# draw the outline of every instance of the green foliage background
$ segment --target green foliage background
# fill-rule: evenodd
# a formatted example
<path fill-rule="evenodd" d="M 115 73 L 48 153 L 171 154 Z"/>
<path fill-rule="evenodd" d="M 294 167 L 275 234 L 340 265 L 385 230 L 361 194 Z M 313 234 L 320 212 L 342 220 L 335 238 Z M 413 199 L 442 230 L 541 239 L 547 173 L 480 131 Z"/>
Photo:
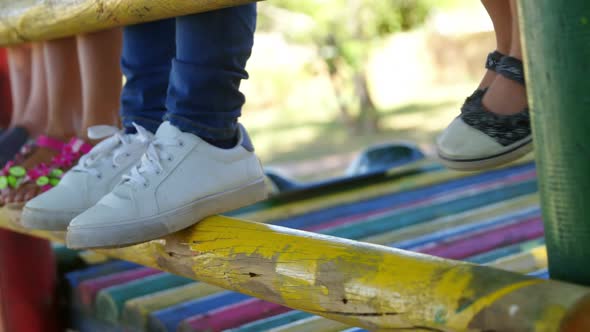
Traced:
<path fill-rule="evenodd" d="M 264 30 L 281 31 L 290 40 L 294 42 L 314 45 L 317 51 L 318 58 L 322 59 L 333 83 L 339 106 L 341 119 L 351 132 L 369 132 L 378 130 L 378 115 L 367 87 L 366 67 L 371 50 L 385 37 L 394 33 L 415 28 L 423 23 L 433 8 L 433 0 L 273 0 L 265 3 L 267 9 L 261 11 L 259 29 Z"/>

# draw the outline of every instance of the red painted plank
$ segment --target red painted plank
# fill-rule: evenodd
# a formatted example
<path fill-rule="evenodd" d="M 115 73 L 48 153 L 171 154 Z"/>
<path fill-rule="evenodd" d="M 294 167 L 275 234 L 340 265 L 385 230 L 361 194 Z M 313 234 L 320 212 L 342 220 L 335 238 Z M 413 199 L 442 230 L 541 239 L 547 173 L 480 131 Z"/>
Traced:
<path fill-rule="evenodd" d="M 1 313 L 0 317 L 1 330 L 8 332 L 54 332 L 64 330 L 59 326 L 58 315 L 58 309 L 56 298 L 57 277 L 55 267 L 55 261 L 51 247 L 48 241 L 0 229 L 0 304 Z"/>

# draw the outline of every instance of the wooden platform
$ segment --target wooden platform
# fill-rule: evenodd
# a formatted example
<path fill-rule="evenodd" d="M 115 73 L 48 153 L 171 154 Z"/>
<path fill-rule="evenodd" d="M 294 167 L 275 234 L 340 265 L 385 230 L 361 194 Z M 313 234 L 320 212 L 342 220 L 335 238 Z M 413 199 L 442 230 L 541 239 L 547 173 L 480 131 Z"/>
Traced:
<path fill-rule="evenodd" d="M 108 255 L 170 272 L 328 318 L 350 325 L 368 328 L 410 328 L 418 326 L 436 326 L 444 322 L 444 327 L 459 331 L 471 326 L 482 330 L 495 327 L 485 318 L 494 317 L 499 326 L 511 326 L 524 331 L 533 324 L 540 324 L 550 330 L 557 330 L 561 317 L 567 313 L 579 299 L 590 292 L 587 288 L 527 277 L 519 274 L 414 253 L 275 226 L 222 217 L 212 217 L 194 227 L 163 240 L 126 248 L 99 251 Z M 523 316 L 505 317 L 504 313 L 511 304 L 523 309 Z M 18 227 L 8 223 L 5 215 L 0 218 L 2 225 L 22 232 Z M 59 235 L 35 232 L 39 235 L 56 240 L 61 239 Z M 467 298 L 470 304 L 465 308 Z"/>
<path fill-rule="evenodd" d="M 535 192 L 534 167 L 524 165 L 479 175 L 454 177 L 447 171 L 401 179 L 392 184 L 378 184 L 376 188 L 381 188 L 380 196 L 347 205 L 337 207 L 337 199 L 359 194 L 342 192 L 322 199 L 322 207 L 317 211 L 318 199 L 271 207 L 273 218 L 298 206 L 300 213 L 279 224 L 313 230 L 325 234 L 314 233 L 227 217 L 208 218 L 195 226 L 165 239 L 131 247 L 100 251 L 108 255 L 169 272 L 351 325 L 369 329 L 410 328 L 421 332 L 420 326 L 435 330 L 496 329 L 530 330 L 533 326 L 556 331 L 563 317 L 576 306 L 578 300 L 590 293 L 588 288 L 533 278 L 488 267 L 474 265 L 341 238 L 371 238 L 384 244 L 395 242 L 396 246 L 458 259 L 465 256 L 455 250 L 469 243 L 469 256 L 487 250 L 488 246 L 538 238 L 538 233 L 525 234 L 538 225 L 538 212 L 518 212 L 517 223 L 499 220 L 490 222 L 484 237 L 465 238 L 450 242 L 444 240 L 434 247 L 425 245 L 440 237 L 435 233 L 425 238 L 416 237 L 410 245 L 400 234 L 418 234 L 417 226 L 438 216 L 449 216 L 428 225 L 437 224 L 445 231 L 450 224 L 466 227 L 462 220 L 480 220 L 489 214 L 484 208 L 497 202 L 499 211 L 514 211 L 514 207 L 528 206 L 533 199 L 528 196 Z M 531 269 L 540 268 L 545 262 L 545 251 L 534 249 L 522 259 L 503 263 L 518 270 L 523 261 Z M 5 209 L 0 214 L 0 225 L 21 232 L 28 232 L 18 226 L 18 211 L 11 212 Z M 39 232 L 32 234 L 60 241 L 64 235 Z M 318 228 L 317 218 L 329 219 L 330 228 Z M 415 188 L 422 178 L 431 179 L 431 186 Z M 362 227 L 352 227 L 353 216 L 362 216 Z M 510 315 L 510 309 L 513 305 L 519 308 L 518 315 Z M 260 211 L 258 217 L 270 216 L 266 207 Z M 367 214 L 363 209 L 378 210 L 378 214 Z M 461 214 L 467 209 L 475 209 L 472 214 Z M 369 186 L 360 190 L 364 193 L 371 191 Z M 249 215 L 255 220 L 257 213 L 250 211 Z M 394 232 L 395 228 L 404 227 L 400 232 Z M 444 180 L 436 185 L 436 177 Z M 505 201 L 511 197 L 517 201 Z"/>

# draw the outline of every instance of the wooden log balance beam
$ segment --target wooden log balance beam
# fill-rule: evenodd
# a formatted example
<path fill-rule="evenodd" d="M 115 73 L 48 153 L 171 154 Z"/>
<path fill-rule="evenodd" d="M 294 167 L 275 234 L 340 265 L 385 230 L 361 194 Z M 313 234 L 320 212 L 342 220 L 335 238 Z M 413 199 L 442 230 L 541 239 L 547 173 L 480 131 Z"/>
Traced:
<path fill-rule="evenodd" d="M 141 0 L 23 0 L 16 1 L 10 0 L 0 0 L 0 46 L 4 46 L 27 42 L 53 39 L 101 30 L 109 28 L 147 22 L 167 18 L 214 10 L 259 1 L 257 0 L 155 0 L 151 1 Z"/>
<path fill-rule="evenodd" d="M 532 278 L 510 272 L 363 243 L 270 225 L 218 216 L 206 219 L 194 226 L 164 239 L 124 248 L 100 250 L 104 254 L 163 270 L 328 318 L 348 324 L 374 330 L 403 329 L 421 331 L 590 331 L 590 289 L 580 286 Z M 0 227 L 63 242 L 63 234 L 26 230 L 18 225 L 18 213 L 11 214 L 5 209 L 0 212 Z"/>

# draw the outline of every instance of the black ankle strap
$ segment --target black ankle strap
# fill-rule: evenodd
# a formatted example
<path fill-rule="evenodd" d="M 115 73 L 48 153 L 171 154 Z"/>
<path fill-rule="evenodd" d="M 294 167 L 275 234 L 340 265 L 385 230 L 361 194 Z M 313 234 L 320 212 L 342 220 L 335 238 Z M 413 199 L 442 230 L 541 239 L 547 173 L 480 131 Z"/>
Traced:
<path fill-rule="evenodd" d="M 521 84 L 525 86 L 525 79 L 522 61 L 516 58 L 508 56 L 506 56 L 501 59 L 496 68 L 496 72 L 501 75 L 505 77 Z"/>
<path fill-rule="evenodd" d="M 497 51 L 496 51 L 489 53 L 486 61 L 485 68 L 489 70 L 496 71 L 496 68 L 498 64 L 503 57 L 505 57 L 505 55 Z"/>

